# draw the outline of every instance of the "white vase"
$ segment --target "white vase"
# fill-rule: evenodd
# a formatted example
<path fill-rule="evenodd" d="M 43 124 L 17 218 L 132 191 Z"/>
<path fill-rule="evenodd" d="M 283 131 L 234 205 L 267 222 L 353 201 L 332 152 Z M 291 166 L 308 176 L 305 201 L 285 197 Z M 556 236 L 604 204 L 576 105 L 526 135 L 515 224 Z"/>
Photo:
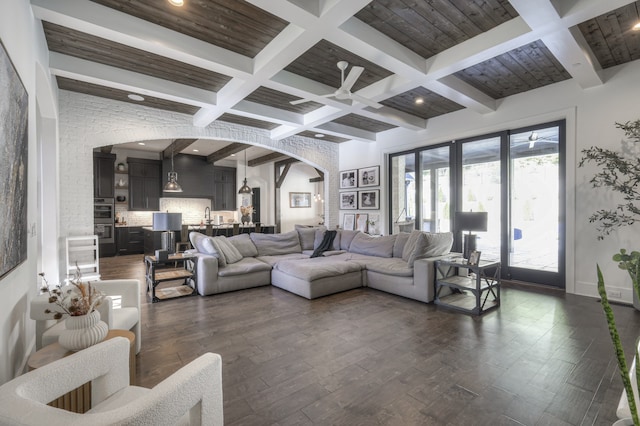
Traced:
<path fill-rule="evenodd" d="M 70 316 L 65 319 L 65 330 L 62 331 L 59 337 L 59 344 L 66 349 L 73 351 L 78 351 L 87 348 L 100 342 L 105 338 L 108 332 L 108 327 L 106 323 L 100 320 L 100 314 L 97 310 L 86 315 L 76 316 Z"/>

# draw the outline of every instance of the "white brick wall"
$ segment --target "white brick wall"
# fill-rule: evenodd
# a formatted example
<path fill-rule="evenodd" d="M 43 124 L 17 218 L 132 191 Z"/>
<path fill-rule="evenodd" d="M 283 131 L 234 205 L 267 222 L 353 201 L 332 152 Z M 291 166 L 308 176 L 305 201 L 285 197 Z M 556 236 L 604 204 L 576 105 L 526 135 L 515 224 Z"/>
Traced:
<path fill-rule="evenodd" d="M 135 141 L 184 138 L 202 138 L 221 139 L 252 144 L 272 149 L 302 160 L 325 172 L 325 214 L 327 226 L 332 227 L 339 223 L 337 203 L 329 201 L 338 200 L 338 144 L 294 136 L 281 141 L 271 140 L 268 131 L 226 123 L 216 122 L 206 128 L 194 127 L 191 116 L 168 112 L 72 92 L 60 91 L 59 100 L 60 122 L 59 126 L 60 142 L 60 234 L 62 241 L 67 236 L 93 234 L 93 177 L 92 158 L 93 148 Z M 64 252 L 60 258 L 64 260 Z"/>

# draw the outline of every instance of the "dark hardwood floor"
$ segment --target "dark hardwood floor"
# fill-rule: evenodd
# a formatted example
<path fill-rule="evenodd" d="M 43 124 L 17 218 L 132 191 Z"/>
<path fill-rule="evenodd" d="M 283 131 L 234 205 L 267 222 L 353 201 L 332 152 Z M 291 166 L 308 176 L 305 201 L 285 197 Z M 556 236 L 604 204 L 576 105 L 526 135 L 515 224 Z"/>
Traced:
<path fill-rule="evenodd" d="M 310 301 L 274 287 L 268 286 L 207 297 L 188 297 L 151 304 L 145 294 L 142 309 L 143 332 L 142 349 L 137 358 L 137 379 L 140 386 L 151 387 L 198 356 L 208 351 L 221 354 L 222 360 L 225 425 L 575 425 L 610 425 L 616 420 L 615 411 L 622 388 L 606 323 L 596 299 L 503 287 L 501 308 L 476 318 L 366 288 L 358 289 Z M 144 267 L 141 255 L 101 258 L 102 278 L 139 278 L 144 284 Z M 640 330 L 640 314 L 630 307 L 614 306 L 616 317 L 629 359 Z"/>

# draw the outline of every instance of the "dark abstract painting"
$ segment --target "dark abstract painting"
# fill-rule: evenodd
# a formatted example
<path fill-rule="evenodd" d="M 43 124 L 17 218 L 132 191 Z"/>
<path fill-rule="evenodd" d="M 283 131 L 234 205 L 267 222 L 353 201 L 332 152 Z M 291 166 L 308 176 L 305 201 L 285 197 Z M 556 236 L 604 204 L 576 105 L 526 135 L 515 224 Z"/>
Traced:
<path fill-rule="evenodd" d="M 1 41 L 0 42 L 0 222 L 0 278 L 27 259 L 27 174 L 28 152 L 28 95 Z"/>

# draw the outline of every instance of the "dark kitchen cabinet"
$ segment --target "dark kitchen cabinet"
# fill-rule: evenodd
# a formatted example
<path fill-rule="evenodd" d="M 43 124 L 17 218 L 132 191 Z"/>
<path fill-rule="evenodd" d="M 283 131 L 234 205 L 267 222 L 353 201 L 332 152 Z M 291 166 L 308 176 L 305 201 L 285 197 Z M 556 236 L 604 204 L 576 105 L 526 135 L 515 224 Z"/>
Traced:
<path fill-rule="evenodd" d="M 213 210 L 235 210 L 237 197 L 236 190 L 236 169 L 227 167 L 216 167 L 214 171 L 214 193 Z"/>
<path fill-rule="evenodd" d="M 162 162 L 159 160 L 153 160 L 133 158 L 128 158 L 129 173 L 128 177 L 129 193 L 129 209 L 136 211 L 155 211 L 159 210 L 159 201 L 161 194 L 161 180 Z"/>
<path fill-rule="evenodd" d="M 116 155 L 96 152 L 93 155 L 94 190 L 94 198 L 114 198 L 114 185 L 115 181 L 114 174 Z"/>
<path fill-rule="evenodd" d="M 116 227 L 116 246 L 118 254 L 140 254 L 144 252 L 144 232 L 142 227 Z"/>

